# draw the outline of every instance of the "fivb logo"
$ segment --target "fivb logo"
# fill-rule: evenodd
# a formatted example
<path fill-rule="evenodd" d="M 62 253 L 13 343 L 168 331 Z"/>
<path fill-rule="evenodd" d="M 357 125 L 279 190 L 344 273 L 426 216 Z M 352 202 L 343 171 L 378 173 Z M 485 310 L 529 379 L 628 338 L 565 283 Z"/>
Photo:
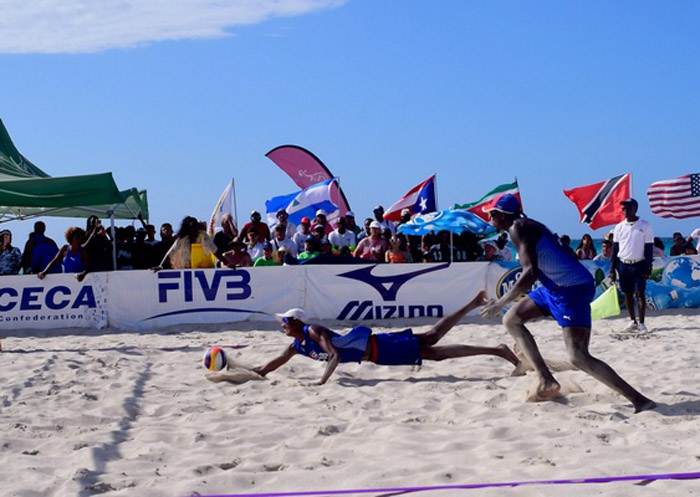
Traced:
<path fill-rule="evenodd" d="M 220 291 L 222 281 L 225 280 L 226 300 L 245 300 L 251 295 L 250 276 L 249 272 L 238 270 L 217 270 L 211 273 L 211 282 L 207 278 L 207 272 L 200 270 L 184 270 L 182 271 L 164 271 L 158 273 L 158 294 L 160 303 L 167 303 L 176 296 L 187 302 L 193 302 L 195 298 L 195 291 L 203 296 L 206 301 L 215 301 Z"/>
<path fill-rule="evenodd" d="M 377 264 L 337 275 L 341 277 L 357 280 L 367 284 L 374 288 L 382 298 L 385 304 L 377 304 L 370 300 L 353 300 L 347 303 L 336 319 L 342 320 L 346 319 L 355 320 L 362 319 L 366 320 L 377 319 L 435 317 L 443 317 L 443 306 L 438 304 L 399 305 L 395 304 L 386 304 L 386 302 L 395 302 L 400 288 L 409 281 L 424 274 L 444 269 L 450 266 L 449 262 L 424 269 L 407 273 L 384 276 L 378 276 L 371 274 Z"/>

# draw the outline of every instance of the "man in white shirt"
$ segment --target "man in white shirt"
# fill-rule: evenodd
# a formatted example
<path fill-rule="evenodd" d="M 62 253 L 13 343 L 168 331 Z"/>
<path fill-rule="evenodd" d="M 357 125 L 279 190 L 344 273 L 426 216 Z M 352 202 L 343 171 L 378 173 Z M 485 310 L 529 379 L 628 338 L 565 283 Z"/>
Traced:
<path fill-rule="evenodd" d="M 692 243 L 693 242 L 697 244 L 696 246 L 696 250 L 700 253 L 700 228 L 696 228 L 689 236 L 688 239 L 688 243 Z"/>
<path fill-rule="evenodd" d="M 624 331 L 643 332 L 648 331 L 644 323 L 646 303 L 645 295 L 646 281 L 651 273 L 653 250 L 653 232 L 650 224 L 637 216 L 638 203 L 635 199 L 631 198 L 621 202 L 622 208 L 625 215 L 625 220 L 617 225 L 613 232 L 613 249 L 610 266 L 610 277 L 614 282 L 616 278 L 616 270 L 619 275 L 620 287 L 625 296 L 625 300 L 631 321 Z M 639 319 L 635 316 L 635 295 L 637 299 L 637 308 Z"/>
<path fill-rule="evenodd" d="M 309 217 L 303 217 L 300 222 L 299 229 L 294 235 L 291 239 L 296 245 L 296 253 L 301 254 L 305 249 L 305 242 L 311 233 L 310 229 L 311 223 Z"/>
<path fill-rule="evenodd" d="M 380 224 L 382 232 L 386 229 L 390 230 L 391 234 L 396 234 L 396 229 L 393 222 L 388 220 L 384 219 L 384 209 L 382 205 L 377 205 L 373 210 L 374 217 L 376 222 Z"/>
<path fill-rule="evenodd" d="M 337 224 L 337 229 L 333 231 L 328 235 L 328 239 L 334 250 L 339 251 L 343 247 L 348 247 L 352 252 L 356 245 L 356 238 L 354 233 L 346 228 L 346 217 L 339 217 Z"/>
<path fill-rule="evenodd" d="M 286 251 L 286 252 L 296 258 L 298 254 L 297 247 L 295 243 L 286 236 L 286 228 L 283 224 L 279 223 L 273 228 L 273 236 L 271 242 L 272 248 L 274 251 L 278 251 L 283 247 Z"/>

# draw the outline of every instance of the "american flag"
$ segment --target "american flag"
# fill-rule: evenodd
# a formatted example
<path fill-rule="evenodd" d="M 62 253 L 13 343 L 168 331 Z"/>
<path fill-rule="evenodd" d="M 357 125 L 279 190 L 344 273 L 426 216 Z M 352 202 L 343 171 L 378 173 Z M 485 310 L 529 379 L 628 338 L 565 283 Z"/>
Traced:
<path fill-rule="evenodd" d="M 700 174 L 689 174 L 679 178 L 659 181 L 652 184 L 647 191 L 647 194 L 652 212 L 657 215 L 664 218 L 675 218 L 679 219 L 697 216 L 700 216 Z"/>

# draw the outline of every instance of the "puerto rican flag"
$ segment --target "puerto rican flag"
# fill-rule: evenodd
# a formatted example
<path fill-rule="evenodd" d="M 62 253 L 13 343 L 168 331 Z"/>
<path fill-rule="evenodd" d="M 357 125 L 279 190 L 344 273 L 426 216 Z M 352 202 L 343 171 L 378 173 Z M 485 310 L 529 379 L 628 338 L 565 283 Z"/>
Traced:
<path fill-rule="evenodd" d="M 580 222 L 588 224 L 594 230 L 602 227 L 619 223 L 625 219 L 624 213 L 621 208 L 620 202 L 632 197 L 631 178 L 631 172 L 601 182 L 564 191 L 564 195 L 575 204 L 580 214 Z"/>
<path fill-rule="evenodd" d="M 435 174 L 429 178 L 411 189 L 400 199 L 386 210 L 383 219 L 391 221 L 399 221 L 401 217 L 401 211 L 408 208 L 412 217 L 418 214 L 433 212 L 437 210 L 436 195 Z"/>

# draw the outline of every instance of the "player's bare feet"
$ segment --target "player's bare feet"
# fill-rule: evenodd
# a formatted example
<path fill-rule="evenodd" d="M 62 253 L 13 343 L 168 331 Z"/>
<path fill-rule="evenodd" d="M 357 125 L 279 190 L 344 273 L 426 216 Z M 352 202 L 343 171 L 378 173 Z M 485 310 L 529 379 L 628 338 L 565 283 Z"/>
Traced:
<path fill-rule="evenodd" d="M 561 388 L 560 384 L 555 380 L 542 380 L 537 390 L 537 395 L 539 399 L 543 400 L 547 400 L 557 395 Z"/>

